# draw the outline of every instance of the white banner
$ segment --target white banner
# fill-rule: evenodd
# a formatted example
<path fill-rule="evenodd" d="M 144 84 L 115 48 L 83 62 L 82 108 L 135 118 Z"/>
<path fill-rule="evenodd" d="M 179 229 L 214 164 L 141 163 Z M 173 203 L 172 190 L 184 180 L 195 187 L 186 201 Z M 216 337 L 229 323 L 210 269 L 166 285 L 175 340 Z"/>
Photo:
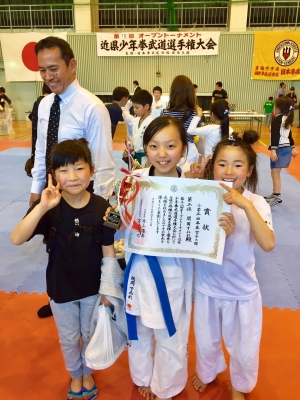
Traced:
<path fill-rule="evenodd" d="M 5 77 L 7 82 L 22 81 L 41 81 L 38 65 L 37 58 L 34 51 L 35 44 L 40 40 L 49 36 L 55 36 L 66 40 L 67 36 L 65 32 L 56 33 L 52 35 L 48 34 L 33 32 L 28 33 L 4 33 L 0 34 L 0 38 L 4 62 L 5 72 Z"/>
<path fill-rule="evenodd" d="M 213 262 L 218 264 L 222 263 L 225 241 L 225 231 L 219 225 L 219 219 L 223 211 L 230 212 L 230 207 L 223 200 L 224 190 L 217 181 L 154 177 L 137 177 L 140 187 L 139 199 L 131 205 L 134 212 L 134 219 L 141 227 L 140 231 L 132 229 L 126 229 L 124 246 L 126 251 L 147 255 L 171 257 L 194 258 Z"/>
<path fill-rule="evenodd" d="M 158 55 L 169 56 L 218 55 L 220 32 L 213 32 L 205 31 L 203 32 L 133 32 L 111 33 L 97 33 L 97 52 L 98 56 L 156 56 Z"/>

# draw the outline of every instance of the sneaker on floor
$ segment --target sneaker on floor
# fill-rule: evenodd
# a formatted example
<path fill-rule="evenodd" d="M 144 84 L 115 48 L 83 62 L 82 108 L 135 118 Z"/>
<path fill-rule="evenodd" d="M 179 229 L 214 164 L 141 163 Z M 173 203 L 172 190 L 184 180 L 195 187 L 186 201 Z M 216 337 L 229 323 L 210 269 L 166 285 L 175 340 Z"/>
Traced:
<path fill-rule="evenodd" d="M 281 197 L 277 196 L 273 196 L 275 197 L 269 202 L 269 206 L 271 207 L 277 204 L 282 203 L 282 201 Z"/>
<path fill-rule="evenodd" d="M 40 318 L 44 318 L 49 317 L 53 315 L 50 305 L 51 304 L 49 304 L 42 306 L 37 312 L 37 313 L 39 317 Z"/>
<path fill-rule="evenodd" d="M 274 194 L 275 193 L 272 193 L 266 196 L 264 196 L 264 200 L 265 199 L 268 201 L 270 201 L 276 197 Z"/>

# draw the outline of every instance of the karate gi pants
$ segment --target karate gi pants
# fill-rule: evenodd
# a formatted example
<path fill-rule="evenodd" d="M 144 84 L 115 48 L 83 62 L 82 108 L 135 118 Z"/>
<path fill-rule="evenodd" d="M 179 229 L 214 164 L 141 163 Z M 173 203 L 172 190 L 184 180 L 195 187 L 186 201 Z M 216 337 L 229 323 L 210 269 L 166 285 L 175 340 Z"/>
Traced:
<path fill-rule="evenodd" d="M 259 348 L 261 336 L 262 324 L 262 305 L 260 292 L 256 293 L 253 298 L 245 300 L 229 300 L 216 298 L 208 296 L 197 290 L 195 292 L 194 317 L 194 325 L 196 341 L 196 352 L 197 356 L 196 367 L 197 374 L 203 383 L 210 383 L 216 378 L 217 374 L 226 369 L 226 365 L 222 349 L 222 338 L 230 356 L 230 374 L 232 386 L 237 390 L 244 393 L 248 393 L 253 390 L 257 381 L 259 358 Z"/>
<path fill-rule="evenodd" d="M 85 365 L 85 350 L 91 338 L 90 333 L 90 328 L 93 311 L 97 300 L 99 303 L 99 295 L 92 296 L 74 301 L 63 303 L 56 303 L 52 300 L 50 300 L 50 304 L 55 322 L 58 330 L 59 340 L 65 362 L 66 368 L 70 373 L 72 378 L 78 378 L 83 375 L 90 375 L 93 370 Z M 81 349 L 80 347 L 80 339 L 82 339 Z"/>
<path fill-rule="evenodd" d="M 183 390 L 186 384 L 188 378 L 187 367 L 187 349 L 190 320 L 190 314 L 187 313 L 183 304 L 176 324 L 176 332 L 171 338 L 167 329 L 154 329 L 147 327 L 141 323 L 141 318 L 136 316 L 138 340 L 132 340 L 128 348 L 129 362 L 130 371 L 133 382 L 138 386 L 151 387 L 152 392 L 160 398 L 167 398 L 175 396 Z"/>

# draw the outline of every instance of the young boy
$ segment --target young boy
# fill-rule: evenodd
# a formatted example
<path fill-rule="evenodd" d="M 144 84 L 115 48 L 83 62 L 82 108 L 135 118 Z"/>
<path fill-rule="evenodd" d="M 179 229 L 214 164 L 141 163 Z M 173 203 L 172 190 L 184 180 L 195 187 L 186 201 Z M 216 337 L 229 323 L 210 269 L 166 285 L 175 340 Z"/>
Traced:
<path fill-rule="evenodd" d="M 157 86 L 153 88 L 153 101 L 152 110 L 151 114 L 153 118 L 156 118 L 160 116 L 164 108 L 165 109 L 166 107 L 166 103 L 162 98 L 161 100 L 162 92 L 162 88 L 158 86 Z"/>
<path fill-rule="evenodd" d="M 154 119 L 151 113 L 151 108 L 153 99 L 151 94 L 145 90 L 140 90 L 132 96 L 132 104 L 134 112 L 136 117 L 133 117 L 130 113 L 128 107 L 132 105 L 129 103 L 123 110 L 122 116 L 127 126 L 127 129 L 129 133 L 129 138 L 133 152 L 132 154 L 133 158 L 137 159 L 141 166 L 145 166 L 146 160 L 146 156 L 144 152 L 143 143 L 143 136 L 146 129 L 150 122 Z M 128 156 L 126 151 L 124 152 L 127 154 L 123 154 L 124 157 Z"/>
<path fill-rule="evenodd" d="M 266 125 L 270 126 L 272 121 L 272 114 L 274 110 L 274 105 L 273 98 L 271 95 L 268 99 L 268 101 L 263 105 L 266 116 Z"/>
<path fill-rule="evenodd" d="M 113 138 L 115 133 L 118 122 L 121 120 L 122 116 L 122 108 L 120 107 L 123 107 L 127 104 L 129 96 L 129 92 L 127 88 L 123 87 L 116 87 L 113 92 L 113 102 L 109 104 L 106 104 L 106 107 L 110 115 L 111 123 L 111 128 L 112 138 Z"/>

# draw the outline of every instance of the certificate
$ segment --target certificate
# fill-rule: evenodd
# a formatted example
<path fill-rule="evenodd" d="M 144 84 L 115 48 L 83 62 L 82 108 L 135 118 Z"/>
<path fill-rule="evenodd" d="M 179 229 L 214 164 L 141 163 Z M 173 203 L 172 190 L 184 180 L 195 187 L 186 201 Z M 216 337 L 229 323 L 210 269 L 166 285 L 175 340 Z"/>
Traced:
<path fill-rule="evenodd" d="M 133 252 L 137 254 L 170 257 L 194 258 L 221 264 L 222 262 L 226 234 L 218 221 L 222 212 L 230 212 L 230 207 L 223 200 L 224 189 L 215 181 L 192 179 L 185 179 L 143 176 L 136 178 L 140 187 L 139 194 L 131 204 L 131 214 L 139 226 L 139 230 L 128 227 L 125 231 L 125 237 L 124 246 L 126 251 Z M 232 185 L 227 181 L 228 186 Z"/>

